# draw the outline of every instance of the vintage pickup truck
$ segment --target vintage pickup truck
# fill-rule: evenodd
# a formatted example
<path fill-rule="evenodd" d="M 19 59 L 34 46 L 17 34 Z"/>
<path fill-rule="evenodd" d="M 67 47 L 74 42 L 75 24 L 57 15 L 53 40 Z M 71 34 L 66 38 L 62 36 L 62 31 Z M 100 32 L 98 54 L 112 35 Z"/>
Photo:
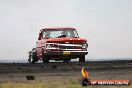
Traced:
<path fill-rule="evenodd" d="M 70 59 L 74 59 L 79 58 L 79 62 L 85 62 L 85 55 L 89 54 L 88 53 L 87 50 L 88 46 L 87 41 L 86 39 L 80 38 L 75 28 L 71 28 L 67 27 L 68 28 L 45 28 L 41 30 L 40 31 L 39 35 L 38 40 L 36 43 L 36 48 L 33 48 L 29 53 L 29 58 L 28 60 L 30 63 L 34 63 L 38 61 L 38 60 L 42 60 L 44 64 L 45 63 L 48 63 L 50 59 L 51 60 L 62 60 L 64 62 L 68 62 L 72 60 Z"/>

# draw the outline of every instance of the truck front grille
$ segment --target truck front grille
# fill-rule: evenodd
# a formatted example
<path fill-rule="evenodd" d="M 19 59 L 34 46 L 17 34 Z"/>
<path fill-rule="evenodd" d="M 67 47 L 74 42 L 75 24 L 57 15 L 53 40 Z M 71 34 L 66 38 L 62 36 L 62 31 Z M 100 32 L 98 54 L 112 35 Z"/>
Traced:
<path fill-rule="evenodd" d="M 82 44 L 66 44 L 62 43 L 64 44 L 56 43 L 49 43 L 47 44 L 51 46 L 52 47 L 46 49 L 52 49 L 62 51 L 82 51 Z"/>
<path fill-rule="evenodd" d="M 67 51 L 71 51 L 82 50 L 82 45 L 74 44 L 59 44 L 59 46 L 60 50 Z"/>

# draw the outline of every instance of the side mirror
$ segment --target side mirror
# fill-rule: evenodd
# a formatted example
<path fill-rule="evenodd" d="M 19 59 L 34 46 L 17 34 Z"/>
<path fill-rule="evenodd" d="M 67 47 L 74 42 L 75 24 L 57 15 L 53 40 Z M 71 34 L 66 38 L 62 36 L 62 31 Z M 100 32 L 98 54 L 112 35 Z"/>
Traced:
<path fill-rule="evenodd" d="M 38 39 L 39 40 L 41 40 L 40 36 Z"/>

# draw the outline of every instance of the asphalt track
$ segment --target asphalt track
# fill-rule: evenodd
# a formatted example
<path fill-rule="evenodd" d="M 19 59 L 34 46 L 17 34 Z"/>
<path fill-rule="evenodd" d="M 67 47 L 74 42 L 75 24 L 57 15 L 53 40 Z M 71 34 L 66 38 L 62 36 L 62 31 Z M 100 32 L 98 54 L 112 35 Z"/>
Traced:
<path fill-rule="evenodd" d="M 81 68 L 84 66 L 87 71 L 89 72 L 89 76 L 93 79 L 131 79 L 132 81 L 132 60 L 128 60 L 130 61 L 91 61 L 84 63 L 75 62 L 65 63 L 60 62 L 44 63 L 28 64 L 30 63 L 0 63 L 0 82 L 7 81 L 25 81 L 29 80 L 25 77 L 27 76 L 31 76 L 35 77 L 35 80 L 55 79 L 58 78 L 76 79 L 80 77 L 81 77 Z"/>

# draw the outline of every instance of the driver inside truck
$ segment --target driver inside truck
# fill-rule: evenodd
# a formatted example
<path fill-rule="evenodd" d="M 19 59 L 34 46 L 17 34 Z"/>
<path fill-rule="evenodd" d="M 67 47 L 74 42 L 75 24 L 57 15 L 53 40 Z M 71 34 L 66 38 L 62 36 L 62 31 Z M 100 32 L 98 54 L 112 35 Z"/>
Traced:
<path fill-rule="evenodd" d="M 62 35 L 60 36 L 71 37 L 75 37 L 74 31 L 70 30 L 65 30 L 61 33 Z"/>
<path fill-rule="evenodd" d="M 63 32 L 62 30 L 61 37 L 67 37 L 67 33 L 65 30 Z"/>

